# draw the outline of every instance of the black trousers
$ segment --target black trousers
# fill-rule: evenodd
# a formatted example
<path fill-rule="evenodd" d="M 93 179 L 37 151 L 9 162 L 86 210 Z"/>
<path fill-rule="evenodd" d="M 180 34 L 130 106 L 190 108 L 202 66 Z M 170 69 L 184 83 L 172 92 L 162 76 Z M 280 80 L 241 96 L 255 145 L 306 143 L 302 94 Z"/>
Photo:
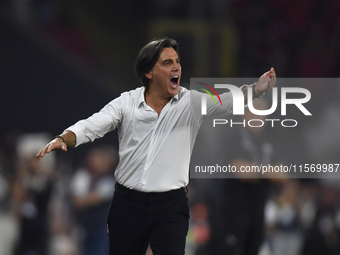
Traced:
<path fill-rule="evenodd" d="M 149 242 L 154 255 L 184 255 L 185 251 L 185 241 L 188 230 L 189 218 L 189 211 L 186 194 L 184 188 L 167 192 L 155 193 L 145 193 L 129 189 L 119 184 L 117 184 L 111 207 L 108 218 L 108 228 L 110 243 L 110 255 L 145 255 Z"/>

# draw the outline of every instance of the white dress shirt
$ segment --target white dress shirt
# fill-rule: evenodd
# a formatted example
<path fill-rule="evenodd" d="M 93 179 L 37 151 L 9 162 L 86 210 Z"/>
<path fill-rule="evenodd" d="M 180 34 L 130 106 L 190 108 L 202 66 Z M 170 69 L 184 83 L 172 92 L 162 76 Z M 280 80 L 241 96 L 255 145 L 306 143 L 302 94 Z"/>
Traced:
<path fill-rule="evenodd" d="M 146 104 L 144 95 L 145 87 L 140 87 L 136 89 L 122 93 L 121 96 L 108 103 L 104 108 L 87 119 L 80 121 L 65 130 L 73 131 L 76 136 L 76 146 L 92 141 L 117 128 L 119 137 L 119 163 L 115 172 L 115 177 L 118 183 L 128 188 L 145 192 L 162 192 L 185 187 L 189 181 L 189 162 L 197 133 L 202 122 L 205 118 L 213 116 L 224 116 L 232 112 L 232 98 L 231 93 L 220 94 L 223 106 L 214 104 L 213 100 L 207 100 L 207 115 L 201 115 L 201 93 L 180 87 L 178 94 L 169 101 L 158 116 L 157 112 Z"/>

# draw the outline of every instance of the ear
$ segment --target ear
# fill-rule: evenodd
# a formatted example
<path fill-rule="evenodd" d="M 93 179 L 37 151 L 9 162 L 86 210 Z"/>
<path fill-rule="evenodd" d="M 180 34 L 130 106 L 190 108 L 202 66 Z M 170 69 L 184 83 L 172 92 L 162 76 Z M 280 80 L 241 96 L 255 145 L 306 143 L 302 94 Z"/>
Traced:
<path fill-rule="evenodd" d="M 151 69 L 149 72 L 145 74 L 146 77 L 151 80 L 153 78 L 153 74 Z"/>

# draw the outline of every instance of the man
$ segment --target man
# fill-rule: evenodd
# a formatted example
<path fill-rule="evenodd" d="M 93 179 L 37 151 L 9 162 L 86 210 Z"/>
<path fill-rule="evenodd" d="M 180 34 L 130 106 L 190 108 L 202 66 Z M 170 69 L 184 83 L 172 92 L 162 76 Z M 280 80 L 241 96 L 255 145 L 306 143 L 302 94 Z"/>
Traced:
<path fill-rule="evenodd" d="M 237 170 L 235 174 L 235 178 L 230 178 L 223 181 L 223 187 L 222 191 L 225 199 L 220 205 L 220 212 L 224 217 L 220 223 L 221 231 L 219 237 L 224 240 L 219 243 L 223 246 L 217 254 L 244 255 L 257 255 L 264 240 L 265 236 L 265 232 L 264 211 L 268 196 L 274 187 L 282 183 L 287 179 L 285 173 L 243 173 L 239 170 L 247 166 L 274 166 L 281 165 L 280 154 L 265 131 L 265 125 L 261 127 L 252 127 L 246 124 L 246 127 L 238 126 L 237 134 L 228 142 L 234 146 L 227 157 L 230 159 L 230 165 L 235 166 Z M 255 115 L 246 109 L 244 119 L 247 124 L 250 119 L 260 119 L 264 121 L 266 116 Z M 259 110 L 263 110 L 268 109 L 268 105 L 261 99 L 254 102 L 254 107 Z"/>
<path fill-rule="evenodd" d="M 115 181 L 112 174 L 118 158 L 113 148 L 105 147 L 101 148 L 96 148 L 91 150 L 87 157 L 84 165 L 75 172 L 71 182 L 72 200 L 76 215 L 76 219 L 82 231 L 81 240 L 83 255 L 107 255 L 109 252 L 109 242 L 106 230 L 106 218 L 111 202 L 115 184 Z"/>
<path fill-rule="evenodd" d="M 38 159 L 57 148 L 67 152 L 67 146 L 77 146 L 103 136 L 117 127 L 119 138 L 119 151 L 120 161 L 115 172 L 117 186 L 108 218 L 108 227 L 110 242 L 110 255 L 119 254 L 145 254 L 149 242 L 154 255 L 167 254 L 175 255 L 184 254 L 185 244 L 185 239 L 188 229 L 189 213 L 185 189 L 189 181 L 188 171 L 190 158 L 195 138 L 201 123 L 208 116 L 226 115 L 232 112 L 232 98 L 230 93 L 222 94 L 223 106 L 215 106 L 212 102 L 208 102 L 207 109 L 207 115 L 202 116 L 200 110 L 200 93 L 193 91 L 189 91 L 180 86 L 181 68 L 177 41 L 167 38 L 162 38 L 149 43 L 140 51 L 135 66 L 136 74 L 144 86 L 125 93 L 108 104 L 99 112 L 85 120 L 80 121 L 67 129 L 44 147 L 37 155 Z M 254 94 L 261 95 L 273 87 L 276 79 L 274 69 L 261 76 L 257 84 L 254 88 Z"/>

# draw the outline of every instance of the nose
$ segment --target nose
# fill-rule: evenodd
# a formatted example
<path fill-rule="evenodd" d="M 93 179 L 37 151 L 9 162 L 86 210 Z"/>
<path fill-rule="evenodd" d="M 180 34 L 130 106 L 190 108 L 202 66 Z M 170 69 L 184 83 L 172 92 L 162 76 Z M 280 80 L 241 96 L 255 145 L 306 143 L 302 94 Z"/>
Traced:
<path fill-rule="evenodd" d="M 176 62 L 175 63 L 173 69 L 173 71 L 180 71 L 181 69 L 181 64 Z"/>

